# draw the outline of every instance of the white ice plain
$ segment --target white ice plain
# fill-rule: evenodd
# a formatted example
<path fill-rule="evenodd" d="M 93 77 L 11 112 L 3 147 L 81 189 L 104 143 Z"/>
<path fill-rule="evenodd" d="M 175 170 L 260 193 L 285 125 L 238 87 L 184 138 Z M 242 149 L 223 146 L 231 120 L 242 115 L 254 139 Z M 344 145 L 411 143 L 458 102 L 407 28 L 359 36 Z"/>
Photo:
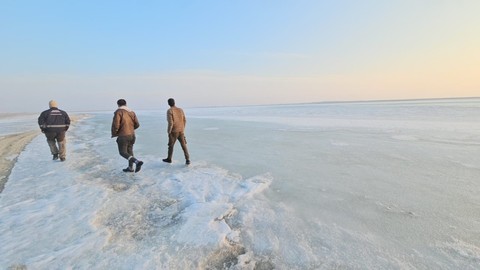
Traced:
<path fill-rule="evenodd" d="M 112 113 L 93 113 L 76 124 L 68 133 L 68 155 L 65 163 L 51 161 L 44 137 L 38 136 L 21 154 L 0 197 L 0 264 L 4 268 L 25 266 L 29 269 L 275 269 L 478 269 L 480 262 L 480 158 L 478 151 L 480 144 L 480 99 L 452 100 L 287 105 L 225 108 L 187 109 L 187 139 L 193 163 L 185 167 L 181 149 L 177 144 L 173 164 L 162 163 L 166 153 L 165 112 L 138 112 L 141 126 L 137 133 L 136 155 L 146 163 L 138 174 L 125 174 L 121 170 L 127 163 L 118 155 L 115 141 L 109 136 Z"/>

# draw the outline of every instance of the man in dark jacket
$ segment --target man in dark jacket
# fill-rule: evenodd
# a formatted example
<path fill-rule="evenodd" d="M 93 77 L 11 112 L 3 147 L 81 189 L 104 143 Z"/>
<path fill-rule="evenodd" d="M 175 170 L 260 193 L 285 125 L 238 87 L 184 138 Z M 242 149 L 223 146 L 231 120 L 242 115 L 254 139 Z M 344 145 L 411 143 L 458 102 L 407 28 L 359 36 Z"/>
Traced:
<path fill-rule="evenodd" d="M 140 171 L 143 162 L 135 158 L 133 152 L 133 146 L 136 139 L 134 130 L 138 128 L 140 125 L 135 113 L 125 105 L 128 105 L 124 99 L 120 99 L 117 101 L 118 109 L 114 113 L 114 118 L 113 118 L 111 131 L 112 137 L 117 137 L 116 141 L 118 146 L 119 154 L 123 157 L 128 160 L 128 167 L 122 170 L 125 172 L 136 172 Z M 135 171 L 133 168 L 133 164 L 135 164 Z"/>
<path fill-rule="evenodd" d="M 66 160 L 66 140 L 65 136 L 70 124 L 70 119 L 68 115 L 65 111 L 59 109 L 56 101 L 52 99 L 49 103 L 49 110 L 43 111 L 40 115 L 38 119 L 38 123 L 41 130 L 46 136 L 49 147 L 53 156 L 53 160 L 56 160 L 60 157 L 61 162 Z"/>

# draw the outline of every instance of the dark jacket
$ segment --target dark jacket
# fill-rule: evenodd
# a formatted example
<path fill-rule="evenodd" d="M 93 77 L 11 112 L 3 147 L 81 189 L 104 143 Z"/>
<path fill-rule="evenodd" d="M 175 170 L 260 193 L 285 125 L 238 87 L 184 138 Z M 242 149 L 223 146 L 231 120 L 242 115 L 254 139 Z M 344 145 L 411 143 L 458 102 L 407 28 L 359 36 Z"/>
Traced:
<path fill-rule="evenodd" d="M 134 135 L 134 130 L 138 128 L 140 125 L 135 113 L 126 106 L 120 106 L 114 113 L 114 118 L 113 118 L 111 131 L 112 137 L 123 136 Z"/>
<path fill-rule="evenodd" d="M 70 125 L 70 118 L 66 112 L 55 107 L 53 107 L 48 110 L 42 112 L 38 118 L 38 122 L 40 129 L 44 132 L 63 132 L 67 131 Z"/>

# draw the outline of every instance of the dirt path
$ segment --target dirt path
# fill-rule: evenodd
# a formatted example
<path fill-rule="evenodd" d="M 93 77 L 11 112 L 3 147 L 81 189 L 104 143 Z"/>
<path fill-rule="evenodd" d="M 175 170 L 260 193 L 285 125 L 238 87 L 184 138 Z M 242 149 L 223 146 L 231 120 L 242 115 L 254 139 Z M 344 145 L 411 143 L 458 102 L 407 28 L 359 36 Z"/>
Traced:
<path fill-rule="evenodd" d="M 0 137 L 0 193 L 2 192 L 10 174 L 13 167 L 19 155 L 24 149 L 27 144 L 34 138 L 41 133 L 38 131 L 30 131 L 24 133 L 9 135 Z"/>

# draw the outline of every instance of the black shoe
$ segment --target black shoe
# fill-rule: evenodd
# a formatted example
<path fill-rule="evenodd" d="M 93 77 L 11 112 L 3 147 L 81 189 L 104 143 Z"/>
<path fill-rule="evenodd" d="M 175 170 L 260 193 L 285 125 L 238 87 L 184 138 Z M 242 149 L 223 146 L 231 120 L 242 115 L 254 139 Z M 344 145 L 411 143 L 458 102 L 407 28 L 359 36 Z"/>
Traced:
<path fill-rule="evenodd" d="M 139 172 L 140 171 L 143 164 L 143 162 L 142 161 L 138 161 L 136 164 L 135 172 Z"/>
<path fill-rule="evenodd" d="M 58 154 L 53 154 L 53 160 L 58 160 L 59 157 Z"/>
<path fill-rule="evenodd" d="M 124 169 L 123 168 L 123 172 L 134 172 L 134 170 L 128 167 Z"/>
<path fill-rule="evenodd" d="M 186 165 L 189 165 L 190 164 L 190 160 L 186 160 Z"/>
<path fill-rule="evenodd" d="M 165 159 L 164 159 L 161 161 L 168 163 L 172 163 L 172 160 L 167 158 Z"/>
<path fill-rule="evenodd" d="M 64 157 L 59 159 L 61 160 L 59 161 L 63 162 L 67 159 Z"/>

